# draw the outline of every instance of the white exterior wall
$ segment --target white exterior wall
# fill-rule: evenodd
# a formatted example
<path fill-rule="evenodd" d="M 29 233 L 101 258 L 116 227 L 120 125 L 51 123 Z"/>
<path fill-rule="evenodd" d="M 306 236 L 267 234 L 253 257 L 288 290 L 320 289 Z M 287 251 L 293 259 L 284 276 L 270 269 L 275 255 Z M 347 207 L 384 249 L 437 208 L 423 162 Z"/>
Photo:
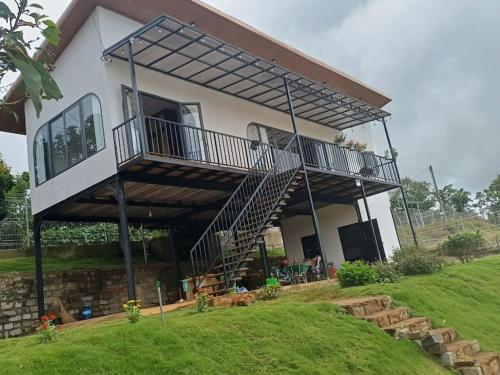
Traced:
<path fill-rule="evenodd" d="M 43 109 L 38 119 L 31 101 L 27 101 L 25 105 L 27 143 L 33 213 L 37 213 L 71 196 L 116 173 L 116 166 L 110 120 L 111 115 L 109 109 L 105 83 L 106 79 L 104 67 L 101 57 L 102 53 L 94 19 L 97 19 L 94 11 L 56 62 L 56 67 L 52 74 L 59 86 L 64 97 L 58 101 L 43 102 Z M 91 92 L 95 93 L 99 98 L 101 102 L 106 147 L 101 151 L 40 185 L 35 187 L 35 178 L 33 156 L 33 141 L 37 130 L 49 120 L 60 113 L 84 95 Z"/>
<path fill-rule="evenodd" d="M 112 129 L 124 121 L 123 115 L 121 85 L 131 86 L 128 63 L 115 59 L 110 63 L 101 61 L 101 42 L 107 48 L 140 27 L 139 23 L 102 8 L 98 7 L 57 61 L 57 67 L 53 74 L 64 96 L 61 101 L 44 103 L 44 110 L 37 120 L 31 102 L 26 103 L 26 116 L 33 212 L 36 213 L 75 194 L 116 173 L 116 164 L 112 134 Z M 34 183 L 33 156 L 33 138 L 38 128 L 88 92 L 94 92 L 101 101 L 106 144 L 104 150 L 37 187 Z M 232 96 L 147 69 L 136 67 L 139 90 L 181 102 L 200 102 L 205 128 L 246 138 L 246 131 L 248 123 L 255 122 L 281 129 L 291 131 L 291 123 L 289 115 Z M 355 210 L 350 206 L 334 205 L 319 210 L 324 241 L 332 243 L 330 260 L 337 264 L 343 260 L 337 229 L 332 228 L 356 222 Z M 369 199 L 378 202 L 371 207 L 372 216 L 379 220 L 386 253 L 390 255 L 390 249 L 398 243 L 388 208 L 388 198 L 373 197 Z M 331 142 L 338 131 L 297 118 L 297 126 L 301 134 Z M 297 254 L 297 259 L 303 257 L 300 241 L 293 240 L 298 232 L 284 228 L 284 244 L 289 247 L 290 254 Z M 373 142 L 369 125 L 356 129 L 354 134 L 347 132 L 348 137 L 364 141 L 372 148 Z M 310 221 L 306 216 L 288 219 L 286 227 L 297 225 L 299 230 L 306 230 Z"/>
<path fill-rule="evenodd" d="M 320 232 L 328 264 L 332 262 L 337 268 L 344 260 L 339 235 L 337 228 L 347 225 L 352 224 L 357 222 L 357 217 L 355 207 L 348 205 L 333 204 L 317 210 L 318 219 L 320 227 Z M 304 255 L 301 243 L 301 238 L 315 233 L 311 216 L 301 215 L 288 218 L 282 221 L 282 234 L 287 257 L 291 261 L 295 260 L 300 261 L 304 260 Z"/>

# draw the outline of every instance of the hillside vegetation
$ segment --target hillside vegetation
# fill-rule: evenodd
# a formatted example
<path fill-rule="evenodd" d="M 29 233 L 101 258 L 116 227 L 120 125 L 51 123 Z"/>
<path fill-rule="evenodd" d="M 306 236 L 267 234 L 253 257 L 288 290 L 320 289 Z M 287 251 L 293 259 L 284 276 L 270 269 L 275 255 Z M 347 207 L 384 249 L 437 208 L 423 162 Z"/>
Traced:
<path fill-rule="evenodd" d="M 144 318 L 136 325 L 131 325 L 122 320 L 74 328 L 62 332 L 54 344 L 37 345 L 33 336 L 0 341 L 1 374 L 111 374 L 134 373 L 161 374 L 305 374 L 445 374 L 450 373 L 412 342 L 395 340 L 370 323 L 343 314 L 331 301 L 344 296 L 375 294 L 390 294 L 397 303 L 408 305 L 418 314 L 432 317 L 435 325 L 453 325 L 462 337 L 478 339 L 485 349 L 500 351 L 500 326 L 498 322 L 500 279 L 500 257 L 494 256 L 465 265 L 456 265 L 433 275 L 405 278 L 398 283 L 345 289 L 333 286 L 288 293 L 273 301 L 259 301 L 247 307 L 214 308 L 203 314 L 194 314 L 191 307 L 168 314 L 166 324 L 162 324 L 157 316 Z"/>

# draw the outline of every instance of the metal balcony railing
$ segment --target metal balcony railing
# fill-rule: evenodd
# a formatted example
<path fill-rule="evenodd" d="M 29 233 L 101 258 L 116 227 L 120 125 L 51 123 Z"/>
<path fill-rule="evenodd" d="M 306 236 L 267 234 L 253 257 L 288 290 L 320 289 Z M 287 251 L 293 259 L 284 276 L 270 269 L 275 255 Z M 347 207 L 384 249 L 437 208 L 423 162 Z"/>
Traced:
<path fill-rule="evenodd" d="M 392 159 L 377 155 L 372 152 L 365 151 L 361 152 L 337 145 L 333 143 L 323 141 L 312 138 L 301 136 L 305 164 L 312 167 L 354 176 L 361 176 L 384 181 L 399 183 L 394 163 Z"/>
<path fill-rule="evenodd" d="M 148 116 L 144 116 L 144 140 L 142 139 L 141 124 L 135 117 L 121 124 L 113 129 L 116 158 L 119 167 L 139 156 L 145 154 L 168 158 L 182 159 L 199 163 L 250 170 L 267 150 L 269 145 L 260 142 L 215 131 L 203 129 Z M 380 156 L 370 152 L 361 152 L 336 145 L 336 144 L 300 135 L 306 165 L 323 170 L 355 177 L 360 176 L 372 179 L 394 183 L 399 183 L 394 163 L 392 159 Z M 273 159 L 277 158 L 280 151 L 278 148 L 273 148 Z"/>

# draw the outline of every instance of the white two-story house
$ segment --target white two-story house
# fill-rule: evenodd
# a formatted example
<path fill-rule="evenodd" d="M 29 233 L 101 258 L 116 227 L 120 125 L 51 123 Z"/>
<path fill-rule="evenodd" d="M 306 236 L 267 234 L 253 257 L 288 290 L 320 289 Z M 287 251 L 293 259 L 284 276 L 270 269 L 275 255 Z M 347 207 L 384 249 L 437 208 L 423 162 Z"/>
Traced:
<path fill-rule="evenodd" d="M 200 285 L 205 275 L 211 275 L 211 287 L 221 292 L 241 278 L 252 251 L 266 251 L 260 244 L 267 227 L 280 226 L 288 259 L 301 260 L 320 256 L 325 270 L 329 263 L 338 267 L 346 259 L 384 260 L 399 244 L 390 211 L 387 191 L 401 186 L 394 159 L 375 155 L 371 127 L 374 122 L 384 123 L 388 113 L 381 108 L 391 100 L 379 92 L 313 58 L 306 55 L 197 0 L 74 0 L 58 22 L 63 34 L 60 46 L 50 47 L 56 58 L 53 75 L 64 96 L 61 100 L 46 102 L 39 118 L 29 99 L 16 108 L 21 120 L 3 119 L 0 130 L 26 134 L 35 230 L 39 311 L 43 311 L 43 278 L 41 262 L 40 228 L 44 221 L 119 222 L 131 300 L 135 297 L 133 270 L 128 231 L 130 225 L 172 229 L 181 239 L 177 256 L 192 263 L 192 274 Z M 340 131 L 368 144 L 367 151 L 358 151 L 333 143 Z M 14 87 L 8 95 L 13 99 L 17 95 Z"/>

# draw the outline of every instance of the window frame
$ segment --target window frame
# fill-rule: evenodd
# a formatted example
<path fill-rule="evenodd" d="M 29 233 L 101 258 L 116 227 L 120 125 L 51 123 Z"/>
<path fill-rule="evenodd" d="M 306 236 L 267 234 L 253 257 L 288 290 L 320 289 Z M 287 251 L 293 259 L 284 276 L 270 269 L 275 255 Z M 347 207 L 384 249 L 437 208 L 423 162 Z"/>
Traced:
<path fill-rule="evenodd" d="M 104 118 L 102 108 L 102 103 L 98 95 L 93 92 L 89 92 L 70 104 L 61 112 L 51 118 L 38 128 L 33 139 L 33 166 L 34 170 L 35 186 L 40 186 L 86 160 L 97 154 L 107 148 L 104 127 Z M 95 97 L 99 106 L 99 110 L 101 118 L 101 123 L 103 139 L 103 147 L 89 156 L 86 145 L 86 137 L 83 119 L 83 107 L 81 103 L 84 99 L 91 96 Z M 78 106 L 80 118 L 80 135 L 82 143 L 83 158 L 75 163 L 70 163 L 68 144 L 66 136 L 66 125 L 65 114 L 76 106 Z M 62 118 L 65 141 L 66 146 L 65 151 L 66 164 L 65 168 L 54 174 L 54 162 L 52 144 L 52 123 L 59 118 Z M 48 153 L 50 167 L 48 172 L 46 169 L 46 179 L 42 182 L 38 182 L 37 177 L 37 168 L 36 161 L 37 157 L 36 150 L 36 142 L 38 134 L 47 125 L 49 142 Z"/>

